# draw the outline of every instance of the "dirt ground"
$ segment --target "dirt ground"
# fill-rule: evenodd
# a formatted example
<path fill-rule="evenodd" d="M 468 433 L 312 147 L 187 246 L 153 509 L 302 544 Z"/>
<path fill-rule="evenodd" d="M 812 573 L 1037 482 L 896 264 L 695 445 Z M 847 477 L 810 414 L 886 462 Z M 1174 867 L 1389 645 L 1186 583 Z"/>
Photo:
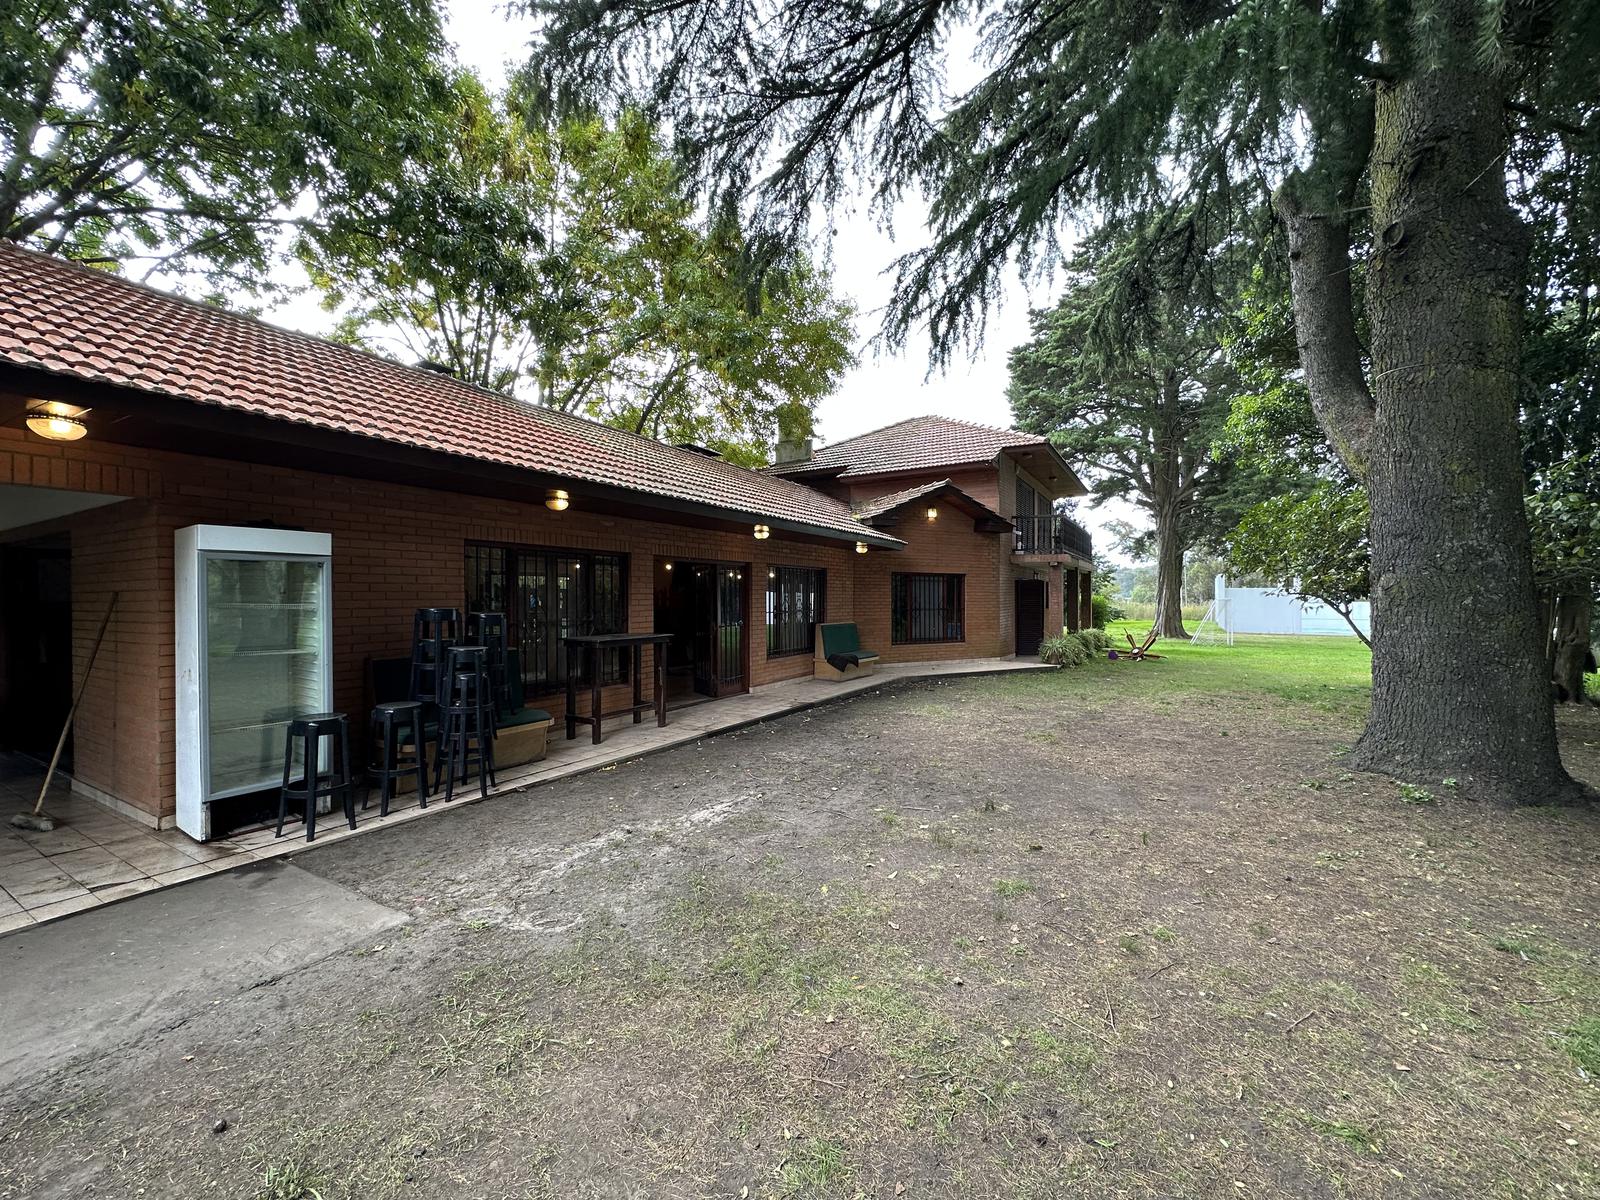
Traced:
<path fill-rule="evenodd" d="M 0 1197 L 351 1197 L 1538 1197 L 1600 1194 L 1600 812 L 1484 810 L 1451 794 L 1346 772 L 1335 757 L 1359 728 L 1347 707 L 1238 691 L 1196 699 L 1159 687 L 1160 665 L 1099 664 L 1069 673 L 928 683 L 887 691 L 298 857 L 297 864 L 413 918 L 380 941 L 178 1015 L 167 1030 L 94 1054 L 0 1100 Z M 1590 712 L 1562 718 L 1572 768 L 1600 781 L 1600 719 Z"/>

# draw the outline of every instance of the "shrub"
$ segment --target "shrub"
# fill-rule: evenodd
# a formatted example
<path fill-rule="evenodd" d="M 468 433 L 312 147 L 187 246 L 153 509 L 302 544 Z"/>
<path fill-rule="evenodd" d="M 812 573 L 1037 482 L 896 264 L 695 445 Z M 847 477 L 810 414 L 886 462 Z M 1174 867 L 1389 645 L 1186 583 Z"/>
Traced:
<path fill-rule="evenodd" d="M 1091 657 L 1101 656 L 1110 647 L 1110 639 L 1107 633 L 1101 629 L 1092 628 L 1078 631 L 1073 636 L 1080 642 Z"/>
<path fill-rule="evenodd" d="M 1113 605 L 1109 597 L 1096 593 L 1091 598 L 1091 624 L 1096 629 L 1104 629 L 1109 621 L 1124 619 L 1123 610 Z"/>
<path fill-rule="evenodd" d="M 1047 639 L 1040 646 L 1040 657 L 1043 662 L 1065 667 L 1078 667 L 1088 661 L 1090 655 L 1084 646 L 1075 636 L 1064 635 Z"/>

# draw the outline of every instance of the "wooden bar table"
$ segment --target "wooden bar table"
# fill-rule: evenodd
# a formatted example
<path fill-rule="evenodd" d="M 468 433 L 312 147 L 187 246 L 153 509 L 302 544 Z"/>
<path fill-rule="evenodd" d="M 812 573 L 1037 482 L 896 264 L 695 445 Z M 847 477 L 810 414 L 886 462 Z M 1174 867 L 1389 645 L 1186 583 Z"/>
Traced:
<path fill-rule="evenodd" d="M 638 724 L 644 711 L 654 708 L 659 728 L 667 725 L 664 645 L 671 640 L 671 633 L 624 633 L 569 636 L 563 639 L 569 651 L 566 687 L 566 738 L 572 741 L 577 735 L 577 724 L 586 723 L 592 727 L 592 743 L 598 745 L 603 739 L 601 725 L 603 720 L 632 713 L 633 723 Z M 601 650 L 618 647 L 632 648 L 633 705 L 607 712 L 601 710 L 602 689 L 600 663 Z M 648 702 L 642 698 L 642 651 L 647 644 L 653 646 L 653 696 Z M 577 699 L 580 675 L 585 663 L 589 670 L 591 704 L 588 715 L 577 713 Z"/>

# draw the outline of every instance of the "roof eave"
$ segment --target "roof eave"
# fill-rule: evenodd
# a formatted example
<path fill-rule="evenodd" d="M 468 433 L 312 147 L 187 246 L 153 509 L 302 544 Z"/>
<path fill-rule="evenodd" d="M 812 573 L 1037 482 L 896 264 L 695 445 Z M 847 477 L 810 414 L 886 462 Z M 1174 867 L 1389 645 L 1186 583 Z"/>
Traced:
<path fill-rule="evenodd" d="M 1047 440 L 1042 442 L 1030 443 L 1007 447 L 1001 453 L 1014 457 L 1034 451 L 1044 450 L 1054 460 L 1063 475 L 1066 486 L 1056 492 L 1056 497 L 1069 498 L 1088 495 L 1088 490 L 1072 467 L 1052 442 Z"/>
<path fill-rule="evenodd" d="M 773 530 L 852 545 L 859 541 L 883 549 L 902 549 L 906 542 L 862 524 L 827 526 L 761 511 L 675 497 L 619 485 L 552 474 L 495 460 L 388 439 L 371 433 L 332 427 L 320 422 L 242 410 L 148 388 L 139 388 L 34 364 L 0 361 L 0 385 L 46 398 L 86 399 L 92 407 L 124 409 L 125 415 L 137 415 L 156 425 L 214 433 L 225 431 L 244 441 L 263 445 L 312 444 L 322 448 L 337 448 L 348 454 L 359 446 L 361 459 L 396 467 L 388 476 L 399 482 L 408 482 L 399 469 L 414 463 L 445 460 L 470 469 L 466 474 L 525 480 L 530 491 L 559 486 L 577 495 L 620 501 L 665 513 L 677 513 L 742 525 L 764 524 Z M 382 454 L 371 452 L 374 447 L 385 448 Z"/>

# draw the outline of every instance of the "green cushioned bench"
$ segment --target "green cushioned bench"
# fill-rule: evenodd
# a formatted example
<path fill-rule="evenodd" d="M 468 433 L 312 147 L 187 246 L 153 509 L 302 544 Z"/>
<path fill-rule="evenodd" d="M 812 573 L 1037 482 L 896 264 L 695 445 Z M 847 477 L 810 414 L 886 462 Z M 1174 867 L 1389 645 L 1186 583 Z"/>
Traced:
<path fill-rule="evenodd" d="M 506 653 L 510 712 L 497 714 L 495 756 L 497 769 L 542 760 L 546 757 L 549 728 L 553 720 L 551 714 L 543 709 L 527 707 L 518 652 L 509 649 Z"/>
<path fill-rule="evenodd" d="M 840 680 L 874 672 L 879 657 L 877 653 L 861 648 L 858 629 L 854 622 L 819 623 L 816 632 L 814 663 L 814 677 L 819 678 Z M 858 657 L 859 665 L 846 666 L 842 671 L 826 661 L 832 654 L 850 654 Z"/>

